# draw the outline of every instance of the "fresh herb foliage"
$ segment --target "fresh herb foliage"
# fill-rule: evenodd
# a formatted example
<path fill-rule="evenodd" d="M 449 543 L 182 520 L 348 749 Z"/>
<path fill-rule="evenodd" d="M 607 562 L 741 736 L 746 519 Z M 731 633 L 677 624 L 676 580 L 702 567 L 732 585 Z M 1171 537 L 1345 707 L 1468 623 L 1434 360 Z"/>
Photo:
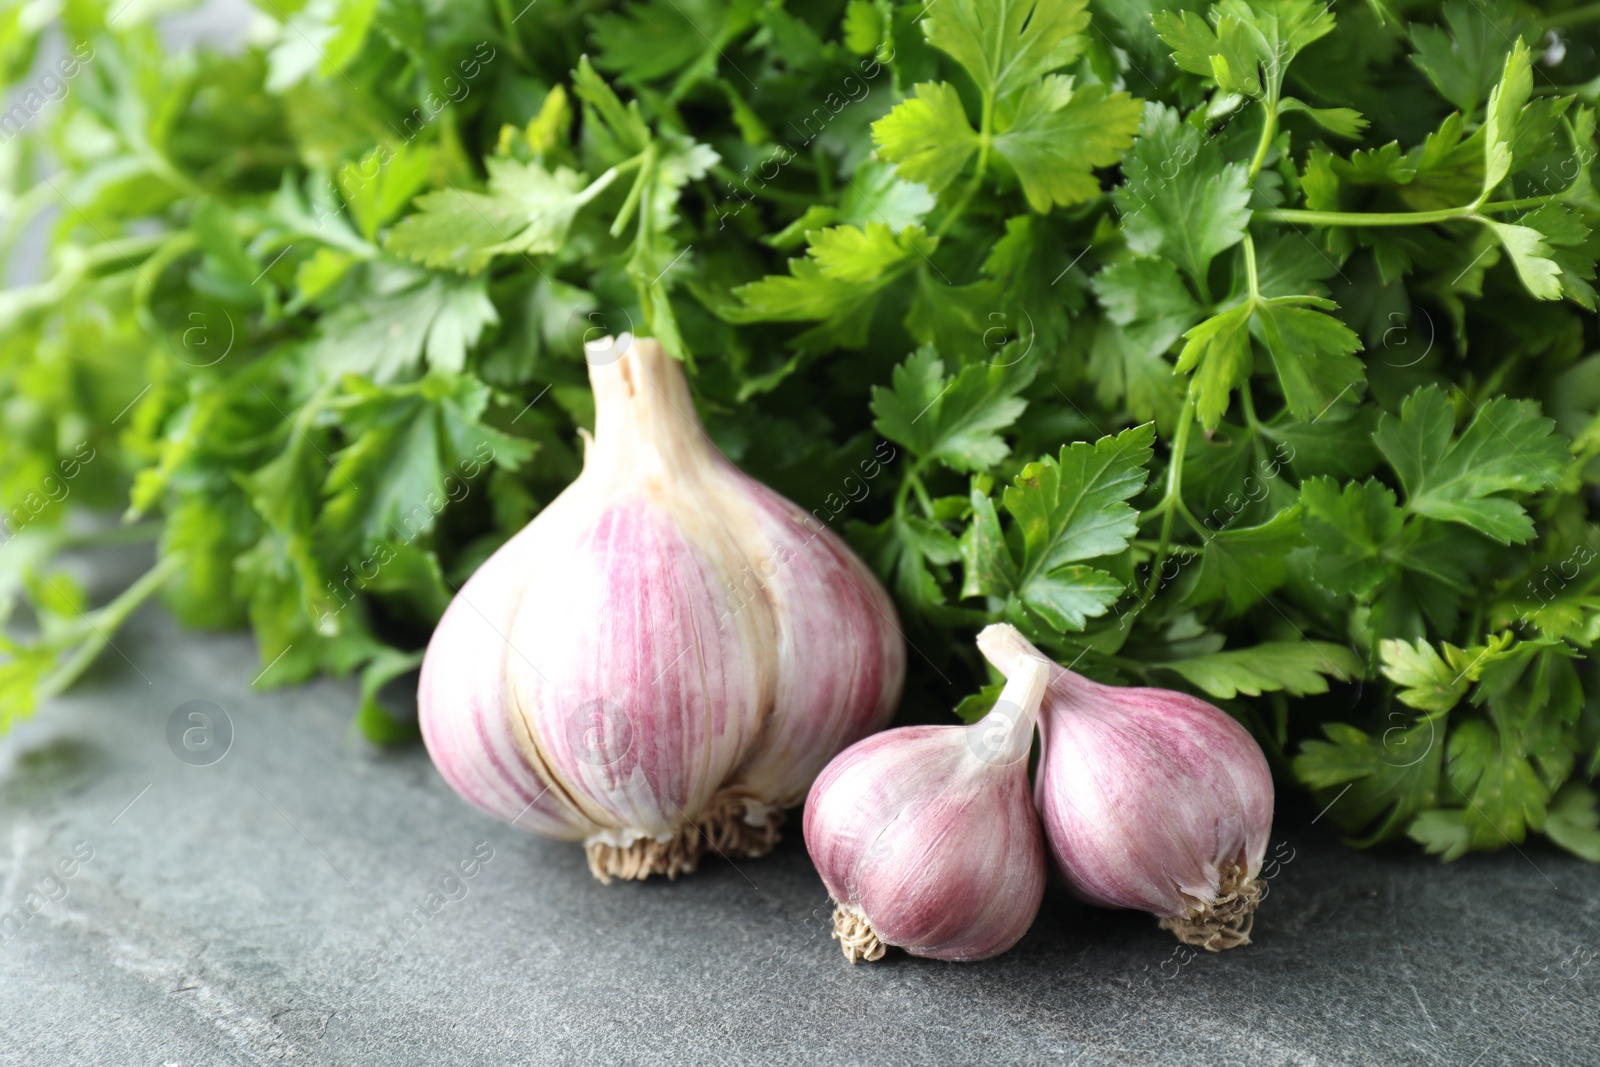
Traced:
<path fill-rule="evenodd" d="M 15 4 L 0 19 L 0 63 L 18 105 L 0 118 L 5 242 L 42 218 L 51 247 L 44 278 L 0 293 L 0 622 L 0 729 L 72 683 L 132 610 L 156 592 L 191 626 L 253 628 L 267 686 L 361 670 L 360 729 L 381 742 L 409 736 L 378 704 L 379 687 L 406 674 L 454 588 L 576 475 L 579 430 L 592 422 L 581 342 L 627 329 L 656 336 L 687 365 L 709 431 L 729 457 L 847 533 L 895 592 L 913 654 L 905 717 L 975 716 L 996 693 L 970 645 L 975 627 L 1005 618 L 1075 668 L 1107 681 L 1188 688 L 1235 712 L 1359 844 L 1407 836 L 1447 859 L 1544 835 L 1577 854 L 1600 860 L 1600 694 L 1589 653 L 1600 638 L 1600 367 L 1595 320 L 1595 7 L 1486 0 L 1328 5 L 1310 0 L 627 0 L 621 3 L 323 0 L 272 7 L 243 48 L 170 51 L 146 6 L 70 0 L 52 29 Z M 154 538 L 155 568 L 108 604 L 92 604 L 59 561 L 86 543 Z M 119 512 L 122 527 L 67 522 L 76 513 Z"/>

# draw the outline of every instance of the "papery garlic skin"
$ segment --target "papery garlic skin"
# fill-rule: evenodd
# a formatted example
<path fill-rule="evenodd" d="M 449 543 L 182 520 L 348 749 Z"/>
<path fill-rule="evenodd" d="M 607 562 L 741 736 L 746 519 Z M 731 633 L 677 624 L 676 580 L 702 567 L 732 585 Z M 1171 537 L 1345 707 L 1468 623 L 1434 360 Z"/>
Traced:
<path fill-rule="evenodd" d="M 889 944 L 915 955 L 953 961 L 984 960 L 1008 950 L 1027 932 L 1037 914 L 1045 886 L 1047 866 L 1041 829 L 1030 793 L 1027 758 L 1048 673 L 1042 662 L 1019 670 L 987 717 L 972 726 L 914 726 L 869 736 L 839 755 L 818 777 L 805 804 L 804 834 L 808 850 L 836 906 L 834 936 L 851 962 L 880 959 Z"/>
<path fill-rule="evenodd" d="M 681 368 L 654 340 L 624 337 L 589 347 L 590 376 L 596 399 L 596 428 L 579 478 L 491 558 L 457 594 L 430 643 L 419 687 L 419 718 L 430 753 L 446 780 L 470 802 L 500 819 L 549 836 L 585 840 L 593 873 L 603 881 L 692 871 L 705 847 L 736 855 L 760 855 L 774 844 L 783 809 L 799 803 L 814 776 L 839 748 L 887 723 L 904 681 L 905 650 L 892 603 L 874 577 L 837 537 L 784 498 L 735 469 L 712 445 L 700 425 Z"/>
<path fill-rule="evenodd" d="M 1270 770 L 1258 744 L 1237 721 L 1209 703 L 1173 690 L 1103 686 L 1056 664 L 1040 711 L 1041 754 L 1035 793 L 1051 852 L 1074 892 L 1093 904 L 1152 912 L 1184 942 L 1214 951 L 1247 943 L 1262 888 L 1259 875 L 1271 827 L 1275 797 Z M 1041 655 L 1014 627 L 998 623 L 979 634 L 979 648 L 1003 674 Z"/>

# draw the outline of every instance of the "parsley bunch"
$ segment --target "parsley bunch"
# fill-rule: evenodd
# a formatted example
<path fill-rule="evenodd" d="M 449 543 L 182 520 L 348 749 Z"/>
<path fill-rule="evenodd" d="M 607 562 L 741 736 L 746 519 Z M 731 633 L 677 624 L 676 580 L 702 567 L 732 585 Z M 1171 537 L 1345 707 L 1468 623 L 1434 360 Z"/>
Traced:
<path fill-rule="evenodd" d="M 576 475 L 579 429 L 593 423 L 581 342 L 624 329 L 655 336 L 687 364 L 708 430 L 728 457 L 846 533 L 894 591 L 913 653 L 904 717 L 975 716 L 994 698 L 970 634 L 999 619 L 1099 680 L 1189 688 L 1233 711 L 1359 845 L 1407 836 L 1446 858 L 1521 842 L 1530 831 L 1600 861 L 1600 693 L 1589 652 L 1600 638 L 1600 355 L 1595 354 L 1597 14 L 1593 6 L 1518 7 L 1505 0 L 1370 0 L 1334 8 L 1311 0 L 537 0 L 308 0 L 264 4 L 241 47 L 168 49 L 151 7 L 68 0 L 48 26 L 26 5 L 0 15 L 0 63 L 20 105 L 0 116 L 0 241 L 47 226 L 50 258 L 42 277 L 0 292 L 0 622 L 0 729 L 78 678 L 134 607 L 156 594 L 189 626 L 252 628 L 268 686 L 360 670 L 360 728 L 379 741 L 414 735 L 379 704 L 380 688 L 407 675 L 454 588 Z M 92 604 L 63 562 L 86 545 L 153 539 L 154 568 L 107 603 Z"/>

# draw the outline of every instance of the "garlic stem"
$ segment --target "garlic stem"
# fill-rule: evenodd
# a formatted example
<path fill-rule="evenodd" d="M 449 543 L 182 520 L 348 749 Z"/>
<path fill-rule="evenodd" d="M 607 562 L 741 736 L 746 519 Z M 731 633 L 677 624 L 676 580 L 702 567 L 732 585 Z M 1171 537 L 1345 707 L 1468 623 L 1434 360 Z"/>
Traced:
<path fill-rule="evenodd" d="M 1013 626 L 1003 623 L 996 623 L 988 626 L 977 635 L 976 643 L 984 657 L 1009 679 L 1022 659 L 1043 658 L 1041 653 Z"/>
<path fill-rule="evenodd" d="M 1038 707 L 1049 682 L 1049 662 L 1036 656 L 1020 656 L 1015 661 L 1015 666 L 991 711 L 971 728 L 983 739 L 979 751 L 992 755 L 992 762 L 1002 767 L 1026 758 L 1031 747 Z"/>

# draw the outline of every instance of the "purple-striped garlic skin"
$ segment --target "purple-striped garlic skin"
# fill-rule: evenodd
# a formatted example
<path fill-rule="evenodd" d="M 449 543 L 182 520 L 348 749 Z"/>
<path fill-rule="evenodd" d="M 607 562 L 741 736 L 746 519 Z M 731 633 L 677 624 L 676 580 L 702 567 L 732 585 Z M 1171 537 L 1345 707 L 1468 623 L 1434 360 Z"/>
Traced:
<path fill-rule="evenodd" d="M 466 581 L 442 616 L 428 647 L 419 678 L 419 722 L 425 744 L 438 771 L 458 794 L 489 815 L 524 829 L 554 837 L 576 839 L 597 831 L 552 785 L 548 770 L 531 762 L 512 730 L 504 665 L 507 648 L 505 638 L 529 575 L 539 557 L 540 527 L 530 524 L 507 542 Z M 543 513 L 551 515 L 559 500 Z"/>
<path fill-rule="evenodd" d="M 1052 855 L 1075 893 L 1092 904 L 1152 912 L 1184 942 L 1214 951 L 1247 943 L 1262 888 L 1259 876 L 1273 818 L 1274 790 L 1269 767 L 1259 745 L 1235 719 L 1203 700 L 1173 690 L 1105 686 L 1055 664 L 1040 711 L 1041 754 L 1035 794 Z M 1042 654 L 1010 625 L 996 624 L 979 635 L 980 650 L 1003 673 Z"/>
<path fill-rule="evenodd" d="M 850 962 L 880 959 L 890 944 L 918 956 L 957 961 L 988 959 L 1010 949 L 1032 925 L 1044 893 L 1047 865 L 1043 840 L 1028 781 L 1028 753 L 1048 671 L 1042 663 L 1015 672 L 989 716 L 970 726 L 915 726 L 881 732 L 856 743 L 833 760 L 816 780 L 805 805 L 804 834 L 809 853 L 836 905 L 834 935 Z"/>
<path fill-rule="evenodd" d="M 787 712 L 772 719 L 764 736 L 747 754 L 740 776 L 747 786 L 780 808 L 799 806 L 822 767 L 845 746 L 886 726 L 884 708 L 896 705 L 906 669 L 906 648 L 891 601 L 867 566 L 831 531 L 770 488 L 746 478 L 745 485 L 757 507 L 759 527 L 770 548 L 757 562 L 753 577 L 786 624 L 779 628 L 775 703 Z M 735 611 L 751 593 L 749 580 L 729 599 Z"/>
<path fill-rule="evenodd" d="M 815 775 L 837 749 L 886 724 L 904 681 L 905 651 L 892 604 L 879 583 L 836 537 L 783 498 L 736 470 L 710 443 L 699 423 L 682 369 L 653 340 L 624 337 L 588 349 L 597 425 L 578 479 L 474 574 L 447 611 L 424 657 L 418 716 L 429 752 L 447 781 L 470 802 L 498 818 L 548 836 L 585 840 L 592 872 L 603 881 L 693 870 L 706 843 L 729 855 L 761 855 L 774 844 L 783 809 L 798 803 Z"/>

